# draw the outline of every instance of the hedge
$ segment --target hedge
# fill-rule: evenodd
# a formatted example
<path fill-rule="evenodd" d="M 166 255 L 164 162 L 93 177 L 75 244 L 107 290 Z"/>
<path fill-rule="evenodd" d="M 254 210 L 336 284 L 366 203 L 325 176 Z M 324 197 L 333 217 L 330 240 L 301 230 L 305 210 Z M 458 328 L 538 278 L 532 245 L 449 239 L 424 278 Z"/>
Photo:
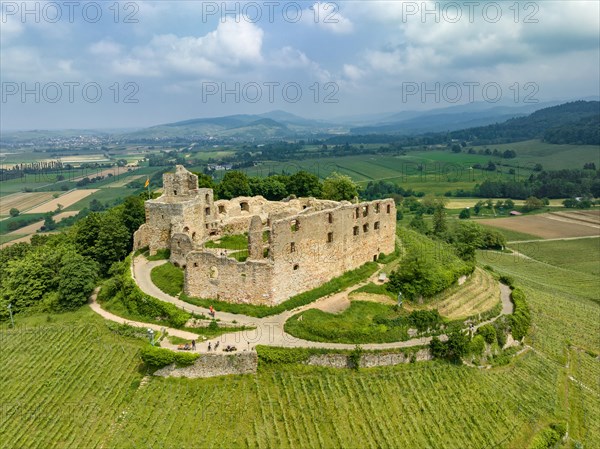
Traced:
<path fill-rule="evenodd" d="M 529 308 L 526 302 L 525 295 L 521 288 L 516 287 L 511 291 L 511 298 L 514 305 L 514 311 L 512 315 L 510 315 L 509 321 L 513 337 L 516 340 L 521 340 L 528 332 L 531 322 L 531 318 Z"/>
<path fill-rule="evenodd" d="M 189 353 L 182 353 L 174 352 L 170 350 L 154 346 L 146 346 L 141 351 L 141 357 L 143 361 L 148 367 L 157 369 L 174 363 L 179 367 L 192 365 L 199 356 L 199 354 Z"/>

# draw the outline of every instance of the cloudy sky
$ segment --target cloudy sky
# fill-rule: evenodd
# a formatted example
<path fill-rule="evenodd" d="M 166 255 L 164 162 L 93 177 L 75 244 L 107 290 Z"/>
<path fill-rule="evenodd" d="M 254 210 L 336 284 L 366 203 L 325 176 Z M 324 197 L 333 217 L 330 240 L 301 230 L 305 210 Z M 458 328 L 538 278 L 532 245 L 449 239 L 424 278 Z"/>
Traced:
<path fill-rule="evenodd" d="M 2 88 L 0 123 L 2 130 L 21 129 L 140 127 L 192 118 L 267 111 L 281 109 L 310 118 L 322 118 L 440 108 L 471 102 L 520 105 L 532 101 L 560 100 L 600 95 L 600 3 L 596 1 L 552 1 L 522 2 L 342 1 L 327 3 L 274 1 L 258 2 L 173 2 L 2 2 L 0 69 Z"/>

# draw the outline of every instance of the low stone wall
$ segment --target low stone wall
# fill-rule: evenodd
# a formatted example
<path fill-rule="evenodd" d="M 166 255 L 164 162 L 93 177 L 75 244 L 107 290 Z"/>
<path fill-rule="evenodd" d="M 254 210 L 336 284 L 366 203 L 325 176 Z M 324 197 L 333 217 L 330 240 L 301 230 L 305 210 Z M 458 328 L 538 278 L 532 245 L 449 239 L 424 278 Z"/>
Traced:
<path fill-rule="evenodd" d="M 410 363 L 412 355 L 406 355 L 402 353 L 366 353 L 361 356 L 360 363 L 360 368 L 366 368 L 384 366 L 392 366 L 402 364 Z M 321 354 L 310 356 L 306 363 L 307 365 L 340 368 L 352 368 L 352 364 L 348 356 L 343 354 Z M 415 353 L 414 356 L 416 362 L 432 360 L 433 358 L 428 348 L 424 348 Z"/>
<path fill-rule="evenodd" d="M 236 374 L 252 374 L 257 372 L 258 360 L 257 353 L 253 351 L 249 352 L 244 352 L 228 354 L 202 354 L 192 366 L 177 368 L 174 363 L 158 370 L 154 373 L 155 376 L 168 377 L 203 378 Z"/>

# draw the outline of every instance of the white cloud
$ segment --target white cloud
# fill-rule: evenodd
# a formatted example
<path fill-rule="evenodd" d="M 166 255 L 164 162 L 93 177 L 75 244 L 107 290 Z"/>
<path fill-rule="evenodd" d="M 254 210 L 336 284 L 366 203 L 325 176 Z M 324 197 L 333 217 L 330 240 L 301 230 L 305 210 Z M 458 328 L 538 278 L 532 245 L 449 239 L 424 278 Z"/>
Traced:
<path fill-rule="evenodd" d="M 168 75 L 170 73 L 176 73 L 188 75 L 216 75 L 232 68 L 262 64 L 263 59 L 262 54 L 263 30 L 255 25 L 244 20 L 236 22 L 232 19 L 218 25 L 217 29 L 201 37 L 188 36 L 180 37 L 172 34 L 155 35 L 147 45 L 133 48 L 127 56 L 114 61 L 113 66 L 118 73 L 131 75 L 148 76 Z"/>
<path fill-rule="evenodd" d="M 365 73 L 364 70 L 362 70 L 356 66 L 351 64 L 344 64 L 343 67 L 343 75 L 348 79 L 351 81 L 357 81 L 364 77 Z"/>
<path fill-rule="evenodd" d="M 93 44 L 89 47 L 89 51 L 94 55 L 101 56 L 114 57 L 119 55 L 121 51 L 121 46 L 118 44 L 108 39 L 104 39 Z"/>
<path fill-rule="evenodd" d="M 23 82 L 55 82 L 78 81 L 82 74 L 73 67 L 75 61 L 68 59 L 54 59 L 42 54 L 37 48 L 24 46 L 15 46 L 8 48 L 3 48 L 0 52 L 0 58 L 2 61 L 2 77 L 7 80 Z"/>
<path fill-rule="evenodd" d="M 338 3 L 330 2 L 318 2 L 302 12 L 302 23 L 311 26 L 316 26 L 320 28 L 331 32 L 335 34 L 347 34 L 354 31 L 354 25 L 352 21 L 340 13 L 340 8 Z"/>

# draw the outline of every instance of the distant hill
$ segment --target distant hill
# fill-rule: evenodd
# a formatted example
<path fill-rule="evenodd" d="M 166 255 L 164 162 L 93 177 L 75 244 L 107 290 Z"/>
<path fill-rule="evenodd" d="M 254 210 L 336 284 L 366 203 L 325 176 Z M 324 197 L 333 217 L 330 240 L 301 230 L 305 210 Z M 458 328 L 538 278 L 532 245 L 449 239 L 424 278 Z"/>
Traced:
<path fill-rule="evenodd" d="M 525 116 L 545 106 L 552 106 L 557 103 L 532 104 L 521 106 L 496 106 L 492 107 L 487 103 L 471 103 L 460 105 L 426 111 L 405 111 L 390 115 L 376 123 L 350 129 L 353 134 L 389 134 L 412 135 L 459 130 L 502 122 L 512 118 Z"/>
<path fill-rule="evenodd" d="M 600 113 L 592 116 L 583 118 L 574 122 L 550 128 L 544 133 L 543 140 L 549 143 L 558 144 L 577 144 L 600 145 Z"/>
<path fill-rule="evenodd" d="M 256 140 L 267 139 L 300 138 L 318 134 L 327 135 L 330 128 L 337 126 L 331 124 L 315 120 L 306 119 L 284 111 L 274 111 L 263 114 L 253 115 L 241 114 L 221 117 L 193 119 L 154 126 L 123 135 L 127 138 L 133 139 L 197 138 L 233 138 L 239 140 Z"/>
<path fill-rule="evenodd" d="M 450 133 L 451 138 L 476 142 L 481 144 L 519 141 L 533 139 L 543 139 L 548 138 L 550 143 L 565 143 L 598 144 L 598 117 L 600 113 L 600 101 L 576 101 L 538 110 L 525 117 L 514 118 L 501 123 L 455 131 Z"/>

